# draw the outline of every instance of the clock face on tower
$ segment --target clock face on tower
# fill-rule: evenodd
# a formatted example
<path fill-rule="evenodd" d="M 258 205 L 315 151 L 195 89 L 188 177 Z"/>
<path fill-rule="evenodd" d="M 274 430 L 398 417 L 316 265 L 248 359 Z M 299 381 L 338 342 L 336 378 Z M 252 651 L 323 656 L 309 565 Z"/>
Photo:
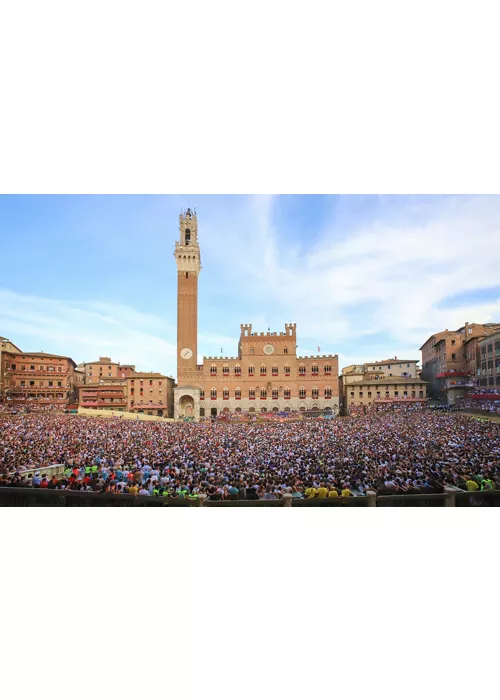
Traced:
<path fill-rule="evenodd" d="M 263 351 L 266 355 L 270 355 L 274 353 L 274 346 L 270 344 L 268 344 L 263 347 Z"/>
<path fill-rule="evenodd" d="M 187 360 L 191 359 L 193 355 L 193 351 L 189 348 L 186 347 L 181 350 L 180 355 L 182 359 Z"/>

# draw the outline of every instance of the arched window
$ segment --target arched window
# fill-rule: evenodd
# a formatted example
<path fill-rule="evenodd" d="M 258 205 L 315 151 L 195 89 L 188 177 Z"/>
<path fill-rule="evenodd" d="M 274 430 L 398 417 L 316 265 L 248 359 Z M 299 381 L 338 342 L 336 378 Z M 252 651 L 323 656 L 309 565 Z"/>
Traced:
<path fill-rule="evenodd" d="M 211 391 L 211 400 L 216 400 L 217 398 L 217 390 L 216 388 L 212 388 Z"/>
<path fill-rule="evenodd" d="M 284 398 L 288 400 L 289 400 L 291 396 L 291 392 L 289 388 L 288 387 L 284 389 Z"/>
<path fill-rule="evenodd" d="M 205 410 L 204 408 L 200 408 L 200 417 L 205 417 Z"/>
<path fill-rule="evenodd" d="M 324 391 L 324 395 L 325 399 L 331 399 L 332 395 L 332 391 L 331 387 L 326 387 Z"/>
<path fill-rule="evenodd" d="M 285 376 L 290 376 L 290 366 L 286 365 L 285 364 L 284 371 Z"/>
<path fill-rule="evenodd" d="M 212 364 L 210 368 L 210 372 L 211 376 L 216 376 L 217 374 L 217 366 L 214 364 Z"/>
<path fill-rule="evenodd" d="M 190 245 L 191 234 L 190 229 L 186 229 L 185 232 L 185 245 L 188 246 Z"/>
<path fill-rule="evenodd" d="M 273 400 L 277 400 L 278 398 L 278 390 L 277 388 L 273 388 L 272 391 L 272 398 Z"/>
<path fill-rule="evenodd" d="M 234 369 L 234 372 L 235 376 L 241 376 L 241 367 L 240 365 L 236 365 Z"/>
<path fill-rule="evenodd" d="M 278 367 L 275 363 L 272 367 L 272 376 L 278 376 Z"/>
<path fill-rule="evenodd" d="M 260 375 L 262 376 L 266 376 L 267 372 L 267 370 L 266 365 L 262 364 L 260 368 Z"/>
<path fill-rule="evenodd" d="M 306 370 L 306 369 L 305 365 L 301 364 L 299 367 L 299 375 L 301 376 L 305 376 Z"/>
<path fill-rule="evenodd" d="M 313 376 L 317 376 L 319 372 L 319 370 L 318 365 L 314 364 L 313 364 L 311 368 L 312 374 Z"/>
<path fill-rule="evenodd" d="M 229 398 L 229 390 L 228 388 L 224 388 L 223 391 L 223 400 L 228 400 Z"/>
<path fill-rule="evenodd" d="M 299 398 L 301 399 L 305 399 L 306 397 L 306 391 L 305 387 L 301 387 L 299 390 Z"/>
<path fill-rule="evenodd" d="M 254 388 L 250 388 L 249 391 L 249 398 L 250 400 L 254 400 L 255 398 L 255 390 Z"/>
<path fill-rule="evenodd" d="M 261 409 L 261 413 L 265 413 L 263 414 L 267 413 L 267 409 L 266 407 L 262 407 Z"/>
<path fill-rule="evenodd" d="M 312 390 L 312 398 L 314 399 L 318 399 L 319 395 L 319 392 L 317 387 L 313 387 Z"/>
<path fill-rule="evenodd" d="M 324 374 L 327 375 L 331 375 L 331 373 L 332 369 L 330 364 L 325 364 L 324 369 Z"/>
<path fill-rule="evenodd" d="M 224 366 L 223 364 L 222 372 L 225 377 L 229 376 L 229 367 L 226 363 Z"/>
<path fill-rule="evenodd" d="M 200 392 L 200 400 L 204 400 L 205 398 L 205 393 L 203 389 L 201 389 Z"/>
<path fill-rule="evenodd" d="M 267 399 L 267 389 L 263 388 L 260 391 L 260 398 L 263 399 Z"/>
<path fill-rule="evenodd" d="M 241 398 L 241 390 L 239 387 L 235 389 L 235 398 L 236 400 L 240 400 Z"/>
<path fill-rule="evenodd" d="M 248 375 L 250 376 L 254 376 L 255 369 L 253 365 L 249 365 L 248 370 Z"/>

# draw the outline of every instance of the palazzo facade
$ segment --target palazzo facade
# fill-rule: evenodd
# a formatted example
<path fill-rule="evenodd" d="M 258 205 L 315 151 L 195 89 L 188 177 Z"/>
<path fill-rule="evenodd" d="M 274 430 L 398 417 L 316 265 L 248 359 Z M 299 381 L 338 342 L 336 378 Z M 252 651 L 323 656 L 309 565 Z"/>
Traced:
<path fill-rule="evenodd" d="M 175 255 L 178 272 L 177 301 L 177 369 L 178 385 L 174 391 L 174 414 L 175 418 L 192 417 L 196 419 L 226 413 L 262 413 L 315 410 L 339 412 L 338 355 L 297 356 L 296 323 L 286 323 L 283 332 L 253 332 L 252 324 L 241 324 L 237 354 L 232 357 L 204 357 L 201 365 L 197 364 L 198 307 L 198 279 L 201 269 L 197 214 L 188 209 L 180 215 L 180 236 L 175 245 Z"/>

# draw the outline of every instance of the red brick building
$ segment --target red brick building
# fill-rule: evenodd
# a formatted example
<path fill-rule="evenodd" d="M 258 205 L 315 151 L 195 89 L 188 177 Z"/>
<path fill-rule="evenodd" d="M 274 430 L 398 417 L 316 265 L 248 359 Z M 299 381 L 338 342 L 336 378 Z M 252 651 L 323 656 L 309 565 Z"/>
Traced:
<path fill-rule="evenodd" d="M 1 371 L 3 378 L 3 399 L 10 406 L 32 405 L 52 407 L 63 409 L 75 399 L 74 392 L 74 372 L 76 364 L 71 358 L 48 353 L 8 352 L 3 351 L 1 359 L 2 364 Z"/>
<path fill-rule="evenodd" d="M 500 330 L 500 324 L 494 323 L 482 324 L 466 323 L 456 331 L 444 331 L 431 336 L 420 349 L 422 353 L 422 378 L 429 382 L 429 390 L 432 398 L 444 398 L 448 403 L 453 404 L 457 398 L 464 396 L 477 385 L 479 364 L 478 345 L 483 339 Z"/>

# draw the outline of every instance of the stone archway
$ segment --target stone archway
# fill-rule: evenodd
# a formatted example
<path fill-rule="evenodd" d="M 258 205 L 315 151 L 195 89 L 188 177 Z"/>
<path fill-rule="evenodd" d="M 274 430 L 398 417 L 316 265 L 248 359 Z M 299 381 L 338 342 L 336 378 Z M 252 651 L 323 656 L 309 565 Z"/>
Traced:
<path fill-rule="evenodd" d="M 179 417 L 183 418 L 186 417 L 193 417 L 194 413 L 195 402 L 194 397 L 188 394 L 183 394 L 180 398 L 178 402 L 179 413 Z"/>

